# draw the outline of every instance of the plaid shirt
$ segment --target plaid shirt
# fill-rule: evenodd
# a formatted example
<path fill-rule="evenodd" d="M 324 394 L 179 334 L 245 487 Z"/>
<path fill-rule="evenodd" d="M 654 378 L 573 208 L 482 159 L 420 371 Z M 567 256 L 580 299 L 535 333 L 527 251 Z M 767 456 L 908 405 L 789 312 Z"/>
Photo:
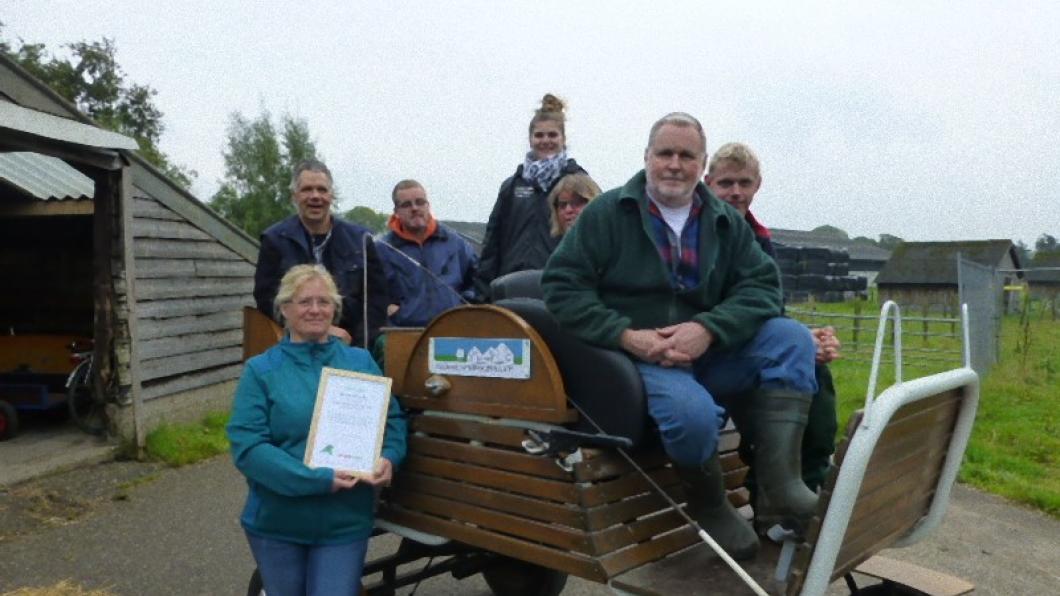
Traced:
<path fill-rule="evenodd" d="M 679 240 L 667 224 L 654 201 L 648 199 L 648 210 L 651 216 L 651 224 L 656 246 L 662 260 L 669 271 L 672 286 L 679 291 L 698 286 L 700 279 L 698 265 L 699 260 L 698 247 L 698 240 L 700 224 L 699 215 L 703 206 L 702 198 L 694 194 L 690 211 Z"/>

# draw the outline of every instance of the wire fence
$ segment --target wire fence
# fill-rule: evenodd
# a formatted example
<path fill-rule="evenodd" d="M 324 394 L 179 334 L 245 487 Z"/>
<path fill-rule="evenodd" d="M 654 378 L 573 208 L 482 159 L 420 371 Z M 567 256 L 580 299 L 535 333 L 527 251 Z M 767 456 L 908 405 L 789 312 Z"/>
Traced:
<path fill-rule="evenodd" d="M 921 316 L 902 316 L 903 365 L 937 370 L 940 365 L 961 365 L 963 357 L 960 319 L 955 317 Z M 799 307 L 786 307 L 787 314 L 812 328 L 831 326 L 842 344 L 842 353 L 845 360 L 861 362 L 871 362 L 879 323 L 878 313 L 865 301 L 856 301 L 854 305 L 854 313 L 831 312 L 818 310 L 812 304 Z M 893 353 L 890 348 L 893 344 L 894 322 L 889 319 L 885 326 L 886 348 L 881 358 L 882 363 L 893 363 Z"/>
<path fill-rule="evenodd" d="M 912 304 L 902 304 L 903 365 L 924 368 L 937 368 L 941 365 L 958 366 L 964 364 L 964 356 L 960 305 L 968 305 L 971 367 L 983 376 L 999 361 L 1001 318 L 1010 299 L 1002 270 L 966 259 L 956 253 L 956 296 L 944 293 L 932 297 L 929 293 L 919 294 L 914 287 L 906 296 Z M 875 337 L 879 325 L 877 313 L 870 311 L 870 302 L 855 301 L 853 313 L 818 310 L 815 303 L 787 308 L 789 314 L 811 327 L 833 326 L 842 344 L 845 359 L 871 362 L 875 346 Z M 893 346 L 893 322 L 889 320 L 886 327 L 886 346 Z M 883 362 L 894 359 L 889 348 L 882 355 Z M 941 311 L 944 316 L 932 316 Z"/>

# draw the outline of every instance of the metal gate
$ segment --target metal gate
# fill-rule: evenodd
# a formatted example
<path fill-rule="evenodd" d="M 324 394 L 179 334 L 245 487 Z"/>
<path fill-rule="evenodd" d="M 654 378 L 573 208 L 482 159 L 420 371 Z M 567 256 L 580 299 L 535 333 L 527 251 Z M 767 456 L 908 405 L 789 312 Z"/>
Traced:
<path fill-rule="evenodd" d="M 968 305 L 970 338 L 971 366 L 982 377 L 997 363 L 999 355 L 999 341 L 1003 299 L 1003 290 L 999 273 L 995 268 L 982 265 L 965 259 L 958 252 L 957 259 L 959 303 Z"/>

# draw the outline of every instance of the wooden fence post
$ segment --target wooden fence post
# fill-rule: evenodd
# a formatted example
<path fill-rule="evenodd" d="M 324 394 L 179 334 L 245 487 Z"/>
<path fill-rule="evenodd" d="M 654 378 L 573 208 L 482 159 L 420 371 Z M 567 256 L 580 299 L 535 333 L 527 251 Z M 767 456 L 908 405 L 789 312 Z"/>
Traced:
<path fill-rule="evenodd" d="M 853 319 L 852 342 L 852 348 L 854 353 L 858 353 L 858 346 L 860 331 L 860 326 L 862 310 L 862 301 L 856 299 L 854 305 L 854 312 L 855 318 Z"/>
<path fill-rule="evenodd" d="M 922 315 L 923 319 L 922 323 L 923 333 L 923 343 L 926 347 L 928 344 L 928 321 L 927 321 L 929 310 L 929 306 L 927 302 L 923 302 L 922 305 Z"/>

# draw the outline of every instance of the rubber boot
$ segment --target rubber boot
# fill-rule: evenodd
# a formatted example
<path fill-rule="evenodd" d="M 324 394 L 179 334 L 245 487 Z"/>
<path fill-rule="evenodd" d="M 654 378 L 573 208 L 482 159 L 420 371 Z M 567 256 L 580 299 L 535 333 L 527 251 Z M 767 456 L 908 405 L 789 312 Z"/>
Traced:
<path fill-rule="evenodd" d="M 816 511 L 817 497 L 804 483 L 801 476 L 801 447 L 812 396 L 808 394 L 782 390 L 760 390 L 754 393 L 746 413 L 750 423 L 739 431 L 749 433 L 754 452 L 754 470 L 757 489 L 754 504 L 756 529 L 763 532 L 777 523 L 801 533 Z"/>
<path fill-rule="evenodd" d="M 676 468 L 685 485 L 688 499 L 687 513 L 731 556 L 737 560 L 747 560 L 754 557 L 759 545 L 757 536 L 753 528 L 737 511 L 727 499 L 723 476 L 717 453 L 699 468 Z"/>
<path fill-rule="evenodd" d="M 835 451 L 835 440 L 838 427 L 836 410 L 837 398 L 831 373 L 827 366 L 819 364 L 816 367 L 816 376 L 819 392 L 814 396 L 809 410 L 807 423 L 803 438 L 801 452 L 802 478 L 809 489 L 815 492 L 823 485 L 831 469 L 831 458 Z"/>

